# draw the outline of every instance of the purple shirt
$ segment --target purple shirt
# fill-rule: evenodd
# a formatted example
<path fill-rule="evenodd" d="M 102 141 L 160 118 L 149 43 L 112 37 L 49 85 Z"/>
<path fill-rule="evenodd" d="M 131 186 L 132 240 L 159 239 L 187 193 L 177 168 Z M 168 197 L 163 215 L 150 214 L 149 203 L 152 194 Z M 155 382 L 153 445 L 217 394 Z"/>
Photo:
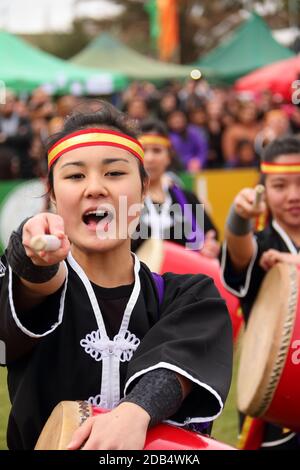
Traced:
<path fill-rule="evenodd" d="M 204 132 L 199 128 L 193 125 L 188 125 L 185 135 L 175 132 L 171 131 L 169 135 L 173 146 L 175 151 L 182 162 L 187 169 L 188 162 L 193 158 L 197 158 L 200 162 L 202 167 L 204 167 L 207 158 L 208 148 L 208 144 L 206 136 Z"/>

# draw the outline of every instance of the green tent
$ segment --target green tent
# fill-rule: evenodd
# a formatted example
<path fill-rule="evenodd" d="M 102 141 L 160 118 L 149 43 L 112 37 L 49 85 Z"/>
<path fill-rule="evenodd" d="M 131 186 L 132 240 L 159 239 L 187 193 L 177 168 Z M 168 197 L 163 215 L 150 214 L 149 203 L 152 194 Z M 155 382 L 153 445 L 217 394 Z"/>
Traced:
<path fill-rule="evenodd" d="M 273 37 L 270 29 L 261 17 L 253 12 L 250 18 L 241 25 L 233 34 L 229 39 L 205 56 L 199 59 L 194 65 L 204 69 L 210 70 L 210 81 L 231 84 L 237 79 L 245 75 L 254 70 L 266 65 L 295 55 L 291 50 L 279 44 Z"/>
<path fill-rule="evenodd" d="M 108 94 L 124 88 L 127 84 L 127 80 L 122 74 L 114 73 L 110 73 L 106 71 L 90 69 L 73 65 L 69 63 L 32 46 L 21 39 L 4 31 L 0 31 L 0 77 L 1 85 L 10 88 L 16 92 L 30 92 L 42 85 L 46 85 L 52 93 L 62 93 L 71 92 L 81 94 Z"/>
<path fill-rule="evenodd" d="M 185 66 L 158 61 L 141 54 L 123 44 L 111 36 L 107 33 L 103 33 L 95 39 L 79 53 L 71 59 L 72 64 L 97 68 L 104 70 L 122 73 L 132 80 L 139 80 L 160 81 L 172 79 L 180 79 L 189 77 L 191 71 L 196 67 L 190 66 Z"/>

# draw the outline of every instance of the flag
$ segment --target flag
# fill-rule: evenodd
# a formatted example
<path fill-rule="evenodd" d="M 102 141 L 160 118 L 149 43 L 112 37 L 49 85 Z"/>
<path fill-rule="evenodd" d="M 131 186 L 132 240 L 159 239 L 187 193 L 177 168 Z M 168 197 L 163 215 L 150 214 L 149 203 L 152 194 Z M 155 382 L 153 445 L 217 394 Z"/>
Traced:
<path fill-rule="evenodd" d="M 177 8 L 177 0 L 157 0 L 159 21 L 160 25 L 160 31 L 158 44 L 159 54 L 160 59 L 165 60 L 170 60 L 174 55 L 178 47 L 179 43 L 178 13 Z"/>
<path fill-rule="evenodd" d="M 145 6 L 145 7 L 149 15 L 150 25 L 150 35 L 152 40 L 156 46 L 158 53 L 160 59 L 168 61 L 174 57 L 179 44 L 178 16 L 177 5 L 177 0 L 149 0 Z"/>
<path fill-rule="evenodd" d="M 150 28 L 150 36 L 155 49 L 157 48 L 158 41 L 160 33 L 160 26 L 159 22 L 158 13 L 157 0 L 148 0 L 148 1 L 145 6 L 145 10 L 146 10 L 149 16 Z"/>

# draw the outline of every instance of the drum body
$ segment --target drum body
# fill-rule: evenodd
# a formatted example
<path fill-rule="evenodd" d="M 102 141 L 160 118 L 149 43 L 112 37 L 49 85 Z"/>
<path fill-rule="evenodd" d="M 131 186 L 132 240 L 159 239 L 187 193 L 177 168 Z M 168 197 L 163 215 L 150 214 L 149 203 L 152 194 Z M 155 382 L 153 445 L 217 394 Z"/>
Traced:
<path fill-rule="evenodd" d="M 244 336 L 238 378 L 238 406 L 241 411 L 251 416 L 258 416 L 268 421 L 279 424 L 300 432 L 300 408 L 299 404 L 300 390 L 300 310 L 299 295 L 300 279 L 299 270 L 296 266 L 279 263 L 270 270 L 265 277 L 250 315 L 249 322 Z"/>
<path fill-rule="evenodd" d="M 218 259 L 212 259 L 205 257 L 198 253 L 187 249 L 175 243 L 153 239 L 150 239 L 143 243 L 137 253 L 140 259 L 145 262 L 152 271 L 162 274 L 166 272 L 171 272 L 179 274 L 204 274 L 212 278 L 221 296 L 226 302 L 231 319 L 233 328 L 233 333 L 234 341 L 238 336 L 239 332 L 243 323 L 243 319 L 241 311 L 239 307 L 239 299 L 225 289 L 221 281 L 220 268 Z"/>
<path fill-rule="evenodd" d="M 53 411 L 44 427 L 36 445 L 34 450 L 65 450 L 70 441 L 75 430 L 88 418 L 106 412 L 99 408 L 93 407 L 85 402 L 65 401 L 58 404 Z M 156 426 L 148 431 L 144 450 L 235 450 L 234 448 L 197 433 L 173 426 L 165 424 L 161 424 Z"/>

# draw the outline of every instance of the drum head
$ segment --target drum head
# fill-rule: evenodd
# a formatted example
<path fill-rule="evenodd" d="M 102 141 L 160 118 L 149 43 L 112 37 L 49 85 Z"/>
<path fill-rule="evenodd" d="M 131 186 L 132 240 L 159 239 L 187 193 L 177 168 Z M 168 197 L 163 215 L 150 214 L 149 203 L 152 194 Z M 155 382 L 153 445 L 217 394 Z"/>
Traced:
<path fill-rule="evenodd" d="M 92 407 L 85 402 L 67 401 L 62 401 L 53 410 L 44 427 L 35 447 L 35 450 L 66 450 L 67 446 L 71 441 L 74 432 L 79 427 L 83 420 L 92 415 Z"/>
<path fill-rule="evenodd" d="M 285 364 L 296 315 L 298 292 L 298 272 L 296 266 L 279 263 L 270 270 L 265 277 L 254 305 L 252 309 L 249 321 L 243 340 L 237 384 L 238 406 L 239 410 L 251 416 L 262 416 L 270 405 Z"/>

